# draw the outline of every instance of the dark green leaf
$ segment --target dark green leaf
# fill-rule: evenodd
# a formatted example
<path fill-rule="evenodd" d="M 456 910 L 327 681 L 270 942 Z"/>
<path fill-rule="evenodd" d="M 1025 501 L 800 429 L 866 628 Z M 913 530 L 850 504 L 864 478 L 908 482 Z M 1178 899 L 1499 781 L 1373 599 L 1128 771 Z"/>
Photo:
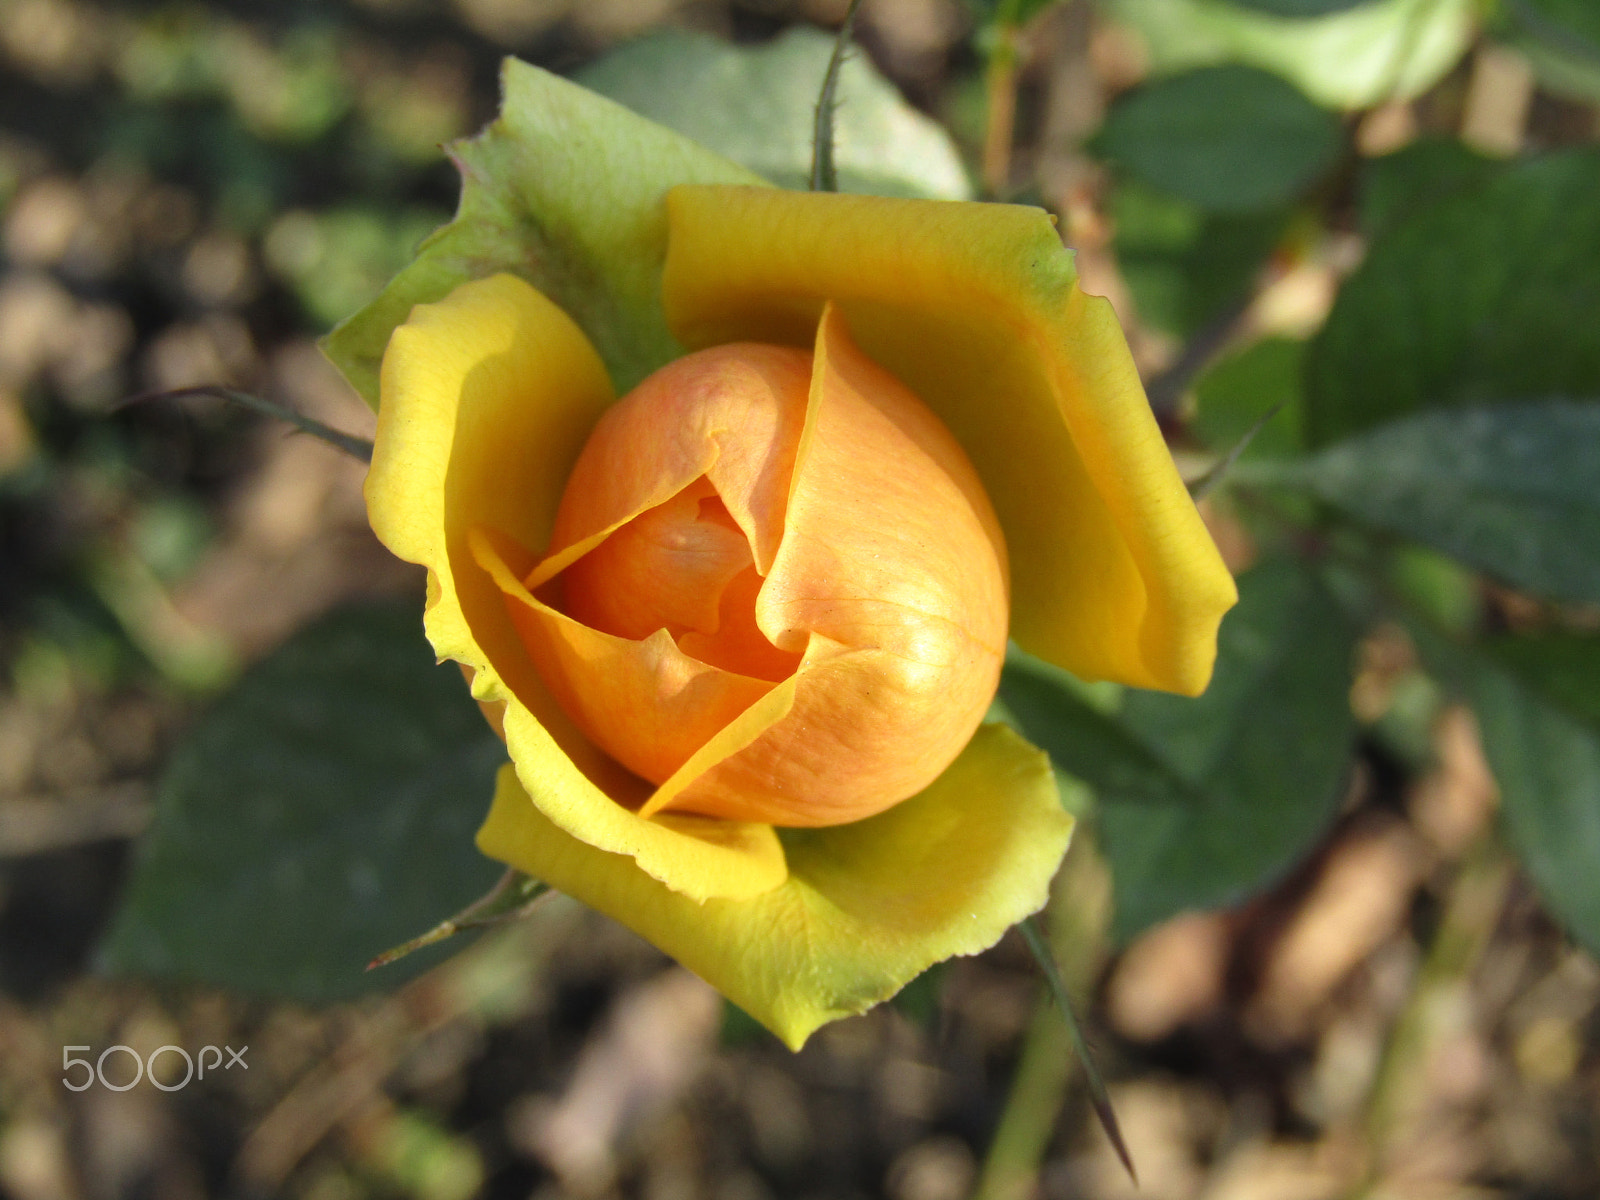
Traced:
<path fill-rule="evenodd" d="M 802 190 L 810 186 L 816 102 L 836 39 L 813 28 L 798 27 L 763 45 L 732 45 L 709 35 L 680 30 L 665 30 L 620 47 L 577 74 L 576 81 L 781 185 Z M 846 59 L 840 74 L 834 123 L 838 190 L 904 196 L 968 199 L 971 189 L 953 144 L 941 128 L 909 105 L 859 51 Z"/>
<path fill-rule="evenodd" d="M 1326 326 L 1311 347 L 1307 371 L 1307 428 L 1313 444 L 1322 445 L 1422 408 L 1503 402 L 1509 398 L 1600 394 L 1600 197 L 1600 152 L 1582 149 L 1510 166 L 1482 186 L 1428 207 L 1374 243 L 1364 263 L 1343 285 Z"/>
<path fill-rule="evenodd" d="M 1483 646 L 1491 659 L 1535 690 L 1548 702 L 1578 720 L 1600 730 L 1600 637 L 1552 633 L 1535 636 L 1503 636 L 1491 640 Z"/>
<path fill-rule="evenodd" d="M 1432 546 L 1517 587 L 1558 599 L 1600 601 L 1600 403 L 1547 400 L 1506 406 L 1425 413 L 1386 425 L 1331 447 L 1303 463 L 1270 468 L 1278 477 L 1298 484 L 1365 523 Z"/>
<path fill-rule="evenodd" d="M 1004 670 L 1000 693 L 1008 716 L 1017 729 L 1050 755 L 1055 764 L 1105 797 L 1113 796 L 1122 801 L 1161 804 L 1183 801 L 1197 803 L 1202 799 L 1114 715 L 1101 711 L 1082 697 L 1068 673 L 1012 648 Z"/>
<path fill-rule="evenodd" d="M 1548 907 L 1592 953 L 1600 951 L 1600 743 L 1600 639 L 1560 639 L 1565 645 L 1550 641 L 1529 653 L 1502 645 L 1495 656 L 1519 660 L 1511 672 L 1483 663 L 1475 674 L 1473 690 L 1486 754 L 1501 791 L 1502 815 L 1511 838 Z M 1587 669 L 1581 677 L 1572 669 L 1580 664 Z M 1562 663 L 1561 651 L 1572 657 Z"/>
<path fill-rule="evenodd" d="M 1341 147 L 1338 117 L 1316 106 L 1286 81 L 1269 73 L 1242 66 L 1222 66 L 1158 80 L 1124 96 L 1113 107 L 1094 143 L 1100 152 L 1143 182 L 1216 213 L 1258 212 L 1293 200 L 1331 167 Z"/>
<path fill-rule="evenodd" d="M 485 814 L 504 748 L 488 729 L 456 671 L 435 665 L 415 609 L 373 606 L 341 611 L 306 630 L 248 673 L 178 747 L 161 782 L 155 823 L 142 845 L 124 903 L 102 948 L 108 969 L 204 982 L 253 992 L 325 1002 L 392 985 L 441 960 L 441 947 L 424 951 L 382 972 L 364 973 L 368 960 L 469 903 L 488 889 L 503 870 L 476 853 L 472 836 Z"/>
<path fill-rule="evenodd" d="M 1360 228 L 1370 238 L 1375 238 L 1431 204 L 1484 183 L 1505 164 L 1482 156 L 1455 138 L 1435 137 L 1420 139 L 1399 150 L 1367 161 L 1362 170 L 1359 202 Z"/>
<path fill-rule="evenodd" d="M 1591 0 L 1507 0 L 1506 8 L 1513 18 L 1550 43 L 1560 45 L 1575 54 L 1586 54 L 1600 63 L 1600 7 Z"/>
<path fill-rule="evenodd" d="M 1277 241 L 1287 220 L 1285 212 L 1243 215 L 1208 215 L 1196 206 L 1129 180 L 1114 187 L 1108 207 L 1115 230 L 1114 247 L 1142 322 L 1186 339 L 1231 305 L 1243 299 Z"/>
<path fill-rule="evenodd" d="M 1208 446 L 1220 452 L 1234 446 L 1262 416 L 1277 408 L 1277 412 L 1258 432 L 1242 457 L 1246 459 L 1293 456 L 1303 450 L 1301 399 L 1301 378 L 1305 343 L 1271 336 L 1211 366 L 1196 384 L 1197 408 L 1194 430 Z"/>
<path fill-rule="evenodd" d="M 1309 568 L 1273 560 L 1240 577 L 1241 602 L 1223 621 L 1215 678 L 1199 700 L 1130 691 L 1118 718 L 1104 716 L 1051 678 L 1050 669 L 1018 659 L 1008 664 L 1001 695 L 1029 738 L 1048 751 L 1063 769 L 1097 787 L 1104 848 L 1112 868 L 1116 907 L 1114 934 L 1124 942 L 1149 926 L 1184 910 L 1234 904 L 1278 878 L 1311 846 L 1337 810 L 1355 728 L 1347 700 L 1354 635 L 1342 611 Z"/>

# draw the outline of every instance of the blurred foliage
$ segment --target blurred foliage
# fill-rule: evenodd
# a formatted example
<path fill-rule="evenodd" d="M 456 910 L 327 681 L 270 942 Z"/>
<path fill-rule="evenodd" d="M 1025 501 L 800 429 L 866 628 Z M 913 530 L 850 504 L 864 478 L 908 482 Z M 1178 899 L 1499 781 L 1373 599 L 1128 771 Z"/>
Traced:
<path fill-rule="evenodd" d="M 1287 226 L 1288 214 L 1282 210 L 1244 214 L 1208 214 L 1196 204 L 1132 181 L 1115 184 L 1106 206 L 1115 230 L 1114 249 L 1142 321 L 1156 329 L 1181 336 L 1191 335 L 1247 298 L 1253 282 Z"/>
<path fill-rule="evenodd" d="M 1501 165 L 1454 138 L 1422 138 L 1393 152 L 1369 160 L 1364 164 L 1359 197 L 1359 221 L 1362 232 L 1369 238 L 1378 237 L 1410 215 L 1455 193 L 1486 182 Z"/>
<path fill-rule="evenodd" d="M 1094 142 L 1094 149 L 1146 183 L 1215 213 L 1247 212 L 1284 204 L 1300 195 L 1333 164 L 1339 150 L 1338 118 L 1312 104 L 1294 86 L 1266 72 L 1239 66 L 1224 66 L 1194 71 L 1160 80 L 1118 98 Z"/>
<path fill-rule="evenodd" d="M 1224 452 L 1247 436 L 1257 421 L 1277 407 L 1278 411 L 1253 437 L 1243 454 L 1246 458 L 1291 456 L 1304 450 L 1302 378 L 1305 343 L 1285 337 L 1267 337 L 1214 363 L 1196 382 L 1195 434 L 1209 447 Z"/>
<path fill-rule="evenodd" d="M 1048 685 L 1050 669 L 1017 661 L 1011 668 L 1001 694 L 1020 727 L 1063 767 L 1097 788 L 1102 840 L 1112 871 L 1115 905 L 1113 934 L 1121 943 L 1180 911 L 1234 904 L 1273 882 L 1298 861 L 1331 821 L 1344 789 L 1354 728 L 1347 699 L 1354 628 L 1312 571 L 1280 560 L 1240 576 L 1240 602 L 1223 621 L 1213 682 L 1199 700 L 1130 690 L 1114 718 L 1096 713 L 1068 690 Z"/>
<path fill-rule="evenodd" d="M 1139 30 L 1145 40 L 1153 74 L 1164 75 L 1208 65 L 1237 62 L 1277 73 L 1294 83 L 1313 101 L 1337 109 L 1360 108 L 1393 98 L 1409 98 L 1429 89 L 1454 67 L 1472 38 L 1478 0 L 1374 0 L 1356 5 L 1341 5 L 1321 16 L 1289 19 L 1262 11 L 1265 5 L 1242 5 L 1223 0 L 1102 0 L 1107 11 Z"/>

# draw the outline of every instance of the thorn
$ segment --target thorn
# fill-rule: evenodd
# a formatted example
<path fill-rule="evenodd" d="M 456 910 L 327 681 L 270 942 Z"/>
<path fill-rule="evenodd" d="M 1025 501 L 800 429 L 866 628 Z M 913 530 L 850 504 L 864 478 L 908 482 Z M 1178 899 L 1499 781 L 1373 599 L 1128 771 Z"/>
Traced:
<path fill-rule="evenodd" d="M 1084 1070 L 1093 1108 L 1114 1149 L 1135 1185 L 1138 1179 L 1132 1158 L 1122 1134 L 1103 1079 L 1095 1065 L 1083 1031 L 1069 998 L 1054 957 L 1035 917 L 1029 916 L 1019 923 L 1019 929 L 1045 977 L 1047 986 L 1066 1023 L 1075 1052 Z"/>
<path fill-rule="evenodd" d="M 1266 425 L 1282 411 L 1286 402 L 1280 400 L 1259 417 L 1236 443 L 1215 463 L 1200 476 L 1187 485 L 1192 498 L 1198 500 L 1207 495 L 1219 485 L 1254 439 Z"/>

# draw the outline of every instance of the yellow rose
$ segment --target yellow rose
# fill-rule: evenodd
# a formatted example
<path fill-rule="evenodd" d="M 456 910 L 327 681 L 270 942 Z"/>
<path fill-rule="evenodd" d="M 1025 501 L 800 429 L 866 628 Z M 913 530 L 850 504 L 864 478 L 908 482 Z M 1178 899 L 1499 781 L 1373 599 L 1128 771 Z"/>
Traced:
<path fill-rule="evenodd" d="M 488 273 L 414 309 L 386 342 L 375 452 L 366 491 L 373 528 L 393 552 L 430 570 L 426 630 L 439 656 L 461 663 L 509 748 L 480 848 L 635 928 L 797 1047 L 821 1023 L 874 1005 L 936 960 L 983 949 L 1042 903 L 1071 831 L 1045 757 L 1003 726 L 977 726 L 995 689 L 1005 638 L 1082 676 L 1194 694 L 1209 680 L 1218 623 L 1236 592 L 1166 452 L 1109 304 L 1083 294 L 1049 216 L 1025 207 L 786 192 L 764 187 L 692 184 L 663 189 L 653 203 L 665 222 L 659 310 L 685 353 L 617 402 L 604 362 L 574 317 L 514 274 Z"/>

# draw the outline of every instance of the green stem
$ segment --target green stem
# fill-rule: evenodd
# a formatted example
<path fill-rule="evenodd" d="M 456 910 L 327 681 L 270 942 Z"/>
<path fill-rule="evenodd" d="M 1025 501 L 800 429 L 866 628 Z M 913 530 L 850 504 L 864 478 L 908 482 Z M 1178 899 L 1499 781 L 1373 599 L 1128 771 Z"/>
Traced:
<path fill-rule="evenodd" d="M 366 969 L 370 970 L 387 965 L 416 951 L 468 930 L 501 924 L 525 916 L 535 902 L 553 893 L 547 885 L 512 868 L 507 870 L 488 893 L 455 915 L 446 919 L 424 933 L 380 954 L 368 963 Z"/>
<path fill-rule="evenodd" d="M 990 198 L 1001 198 L 1008 193 L 1012 151 L 1015 133 L 1019 28 L 1014 17 L 1015 4 L 1005 4 L 998 15 L 992 32 L 993 40 L 985 68 L 986 121 L 982 163 L 982 178 L 985 195 Z"/>
<path fill-rule="evenodd" d="M 1473 843 L 1449 887 L 1444 914 L 1404 1006 L 1388 1033 L 1361 1120 L 1367 1144 L 1367 1159 L 1361 1182 L 1350 1192 L 1350 1200 L 1367 1200 L 1379 1185 L 1388 1146 L 1401 1113 L 1405 1081 L 1421 1078 L 1434 1039 L 1429 1024 L 1438 996 L 1466 980 L 1478 964 L 1498 922 L 1513 873 L 1513 863 L 1492 827 Z"/>
<path fill-rule="evenodd" d="M 1046 989 L 1042 989 L 1026 1034 L 1022 1052 L 1001 1119 L 995 1132 L 972 1200 L 1025 1200 L 1032 1195 L 1040 1164 L 1054 1130 L 1077 1064 L 1067 1027 L 1051 1006 Z"/>
<path fill-rule="evenodd" d="M 1033 1194 L 1040 1166 L 1054 1132 L 1078 1064 L 1072 1031 L 1052 1002 L 1049 988 L 1041 988 L 1015 1075 L 980 1174 L 972 1200 L 1024 1200 Z M 1098 974 L 1105 957 L 1110 914 L 1108 870 L 1091 839 L 1081 827 L 1055 884 L 1048 909 L 1051 951 L 1067 991 L 1082 998 Z"/>

